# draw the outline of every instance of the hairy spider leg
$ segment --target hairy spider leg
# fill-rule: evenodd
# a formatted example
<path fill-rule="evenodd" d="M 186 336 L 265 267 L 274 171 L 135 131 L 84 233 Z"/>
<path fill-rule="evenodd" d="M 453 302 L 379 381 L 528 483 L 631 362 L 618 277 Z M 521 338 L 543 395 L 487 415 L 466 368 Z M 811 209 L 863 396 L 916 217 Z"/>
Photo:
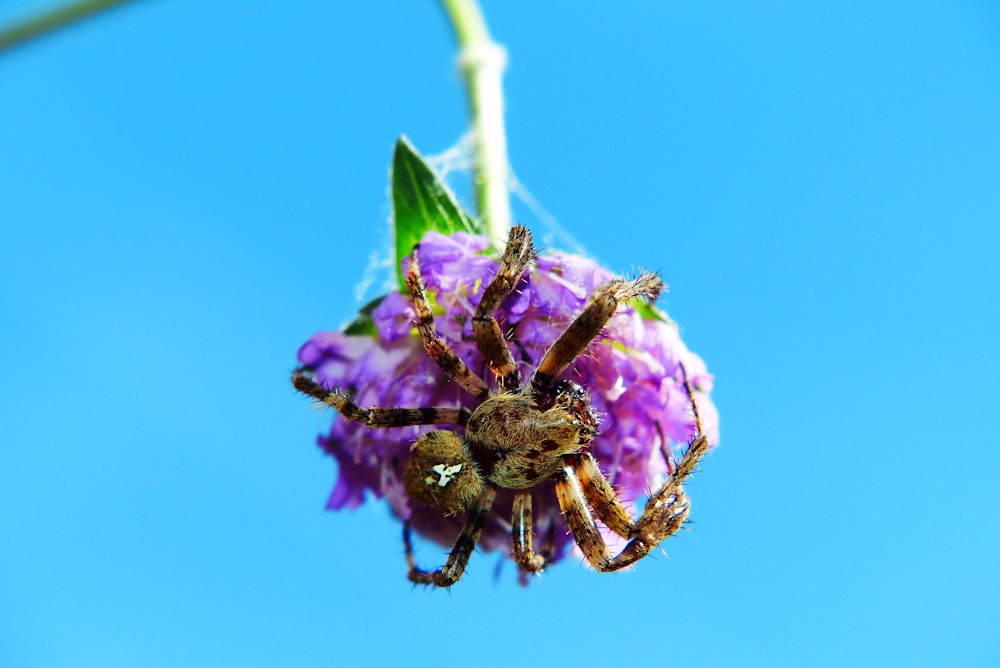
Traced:
<path fill-rule="evenodd" d="M 364 409 L 339 392 L 327 390 L 303 374 L 301 370 L 296 370 L 293 374 L 293 385 L 297 390 L 331 406 L 346 418 L 373 428 L 387 428 L 409 426 L 442 424 L 465 425 L 471 414 L 469 410 L 462 408 L 439 407 L 403 408 L 378 408 Z"/>
<path fill-rule="evenodd" d="M 668 479 L 661 490 L 669 494 L 673 488 L 678 488 L 687 477 L 691 475 L 702 457 L 707 453 L 709 446 L 708 438 L 704 431 L 702 420 L 695 396 L 695 392 L 687 374 L 685 365 L 679 361 L 678 365 L 680 369 L 683 383 L 695 420 L 695 435 L 680 462 L 677 463 L 675 471 Z"/>
<path fill-rule="evenodd" d="M 513 500 L 512 523 L 512 551 L 513 557 L 522 573 L 536 573 L 541 571 L 546 564 L 550 548 L 536 553 L 533 547 L 532 500 L 531 490 L 517 492 Z"/>
<path fill-rule="evenodd" d="M 683 525 L 689 511 L 689 501 L 679 485 L 669 497 L 657 493 L 655 505 L 648 504 L 642 515 L 628 536 L 629 541 L 619 554 L 612 557 L 609 547 L 594 518 L 595 514 L 603 520 L 602 515 L 610 512 L 605 508 L 593 508 L 593 514 L 586 500 L 588 494 L 572 463 L 568 464 L 555 475 L 557 498 L 571 533 L 588 562 L 597 570 L 603 572 L 614 571 L 628 566 L 645 556 L 663 540 L 677 532 Z"/>
<path fill-rule="evenodd" d="M 467 520 L 444 566 L 436 571 L 424 571 L 416 566 L 412 546 L 409 521 L 404 522 L 403 536 L 408 566 L 408 579 L 417 584 L 429 584 L 439 587 L 450 587 L 460 579 L 475 548 L 496 496 L 496 490 L 488 485 L 473 504 L 469 507 Z"/>
<path fill-rule="evenodd" d="M 597 518 L 616 534 L 624 538 L 630 538 L 636 527 L 635 523 L 625 504 L 621 502 L 612 485 L 602 473 L 596 460 L 588 451 L 567 457 L 564 461 L 573 471 L 588 507 L 592 509 Z"/>
<path fill-rule="evenodd" d="M 495 316 L 495 312 L 514 289 L 535 255 L 531 234 L 526 227 L 516 226 L 511 229 L 498 272 L 484 291 L 473 318 L 473 333 L 477 346 L 502 389 L 509 392 L 520 392 L 520 374 Z"/>
<path fill-rule="evenodd" d="M 427 301 L 419 266 L 416 247 L 410 257 L 410 264 L 406 279 L 406 283 L 412 298 L 417 317 L 416 324 L 426 351 L 443 372 L 454 380 L 464 389 L 480 401 L 485 400 L 490 395 L 486 383 L 471 371 L 468 367 L 450 348 L 435 330 L 433 314 Z"/>
<path fill-rule="evenodd" d="M 664 433 L 661 423 L 657 419 L 654 423 L 658 436 L 660 444 L 659 449 L 667 467 L 667 474 L 671 476 L 676 468 L 676 461 Z"/>
<path fill-rule="evenodd" d="M 607 323 L 621 305 L 634 298 L 641 297 L 652 301 L 656 299 L 665 286 L 657 274 L 647 272 L 632 281 L 614 280 L 597 289 L 588 305 L 569 325 L 545 353 L 531 380 L 531 391 L 534 397 L 543 396 L 553 384 L 561 372 L 581 354 L 601 332 Z"/>
<path fill-rule="evenodd" d="M 584 555 L 597 571 L 614 571 L 630 565 L 647 554 L 662 541 L 674 534 L 682 527 L 690 511 L 690 503 L 682 485 L 694 471 L 710 445 L 704 432 L 693 389 L 689 381 L 684 366 L 680 365 L 685 388 L 694 413 L 697 432 L 684 455 L 664 484 L 651 496 L 637 521 L 633 522 L 628 512 L 589 453 L 567 456 L 565 465 L 555 476 L 557 497 L 571 532 Z M 594 515 L 613 531 L 629 541 L 620 553 L 613 557 L 594 519 Z"/>

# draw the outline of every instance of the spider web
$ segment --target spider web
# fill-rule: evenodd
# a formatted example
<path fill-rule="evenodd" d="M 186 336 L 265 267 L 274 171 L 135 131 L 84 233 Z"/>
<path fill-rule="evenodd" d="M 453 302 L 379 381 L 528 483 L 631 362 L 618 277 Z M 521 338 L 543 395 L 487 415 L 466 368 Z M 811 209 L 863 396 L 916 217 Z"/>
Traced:
<path fill-rule="evenodd" d="M 558 222 L 557 218 L 546 209 L 518 177 L 510 165 L 508 187 L 512 195 L 512 213 L 514 220 L 531 228 L 542 249 L 558 249 L 597 260 L 585 247 Z M 355 300 L 359 306 L 396 288 L 394 235 L 392 226 L 391 205 L 386 203 L 385 224 L 381 229 L 376 247 L 370 254 L 369 261 L 361 278 L 354 286 Z M 475 207 L 468 204 L 475 199 L 472 190 L 472 174 L 475 166 L 473 133 L 469 130 L 453 144 L 440 153 L 424 157 L 428 164 L 437 171 L 456 195 L 461 205 L 468 211 L 473 211 Z"/>

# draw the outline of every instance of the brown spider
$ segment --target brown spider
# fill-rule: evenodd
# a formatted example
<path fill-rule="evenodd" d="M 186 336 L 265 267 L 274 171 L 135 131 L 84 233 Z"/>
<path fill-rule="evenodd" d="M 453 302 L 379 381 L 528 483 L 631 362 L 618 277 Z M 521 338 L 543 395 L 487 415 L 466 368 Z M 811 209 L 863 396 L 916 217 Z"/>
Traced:
<path fill-rule="evenodd" d="M 466 522 L 443 568 L 427 572 L 415 566 L 408 523 L 403 526 L 410 581 L 448 588 L 461 578 L 500 488 L 513 490 L 512 554 L 522 573 L 539 573 L 546 565 L 546 554 L 533 549 L 531 488 L 552 478 L 560 507 L 575 541 L 590 564 L 599 571 L 614 571 L 632 564 L 680 529 L 687 517 L 690 506 L 682 485 L 709 447 L 690 383 L 682 366 L 684 384 L 693 409 L 697 431 L 682 459 L 675 463 L 664 447 L 671 476 L 651 495 L 638 519 L 634 520 L 586 448 L 595 437 L 599 420 L 583 387 L 557 377 L 592 343 L 621 305 L 635 298 L 655 300 L 664 286 L 657 274 L 644 273 L 632 281 L 616 279 L 598 288 L 585 308 L 548 349 L 527 385 L 522 387 L 520 375 L 494 313 L 513 290 L 535 255 L 531 233 L 520 225 L 511 230 L 498 272 L 486 289 L 473 317 L 473 337 L 500 389 L 491 394 L 485 381 L 471 371 L 438 334 L 425 293 L 416 251 L 412 253 L 406 282 L 417 314 L 416 325 L 427 353 L 447 375 L 481 402 L 473 412 L 463 408 L 362 408 L 341 393 L 325 389 L 299 369 L 293 375 L 294 388 L 337 409 L 345 417 L 376 429 L 418 425 L 464 425 L 464 438 L 449 430 L 434 430 L 422 436 L 413 444 L 404 476 L 406 492 L 413 501 L 433 505 L 450 514 L 468 510 Z M 594 518 L 628 542 L 614 557 Z"/>

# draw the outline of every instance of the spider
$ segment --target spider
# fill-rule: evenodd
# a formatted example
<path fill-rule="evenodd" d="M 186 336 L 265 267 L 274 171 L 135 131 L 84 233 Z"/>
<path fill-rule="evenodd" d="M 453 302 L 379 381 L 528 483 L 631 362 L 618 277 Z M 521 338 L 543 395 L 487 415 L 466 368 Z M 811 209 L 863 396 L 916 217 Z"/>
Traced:
<path fill-rule="evenodd" d="M 697 432 L 678 463 L 663 446 L 670 476 L 650 497 L 638 519 L 634 519 L 587 449 L 597 434 L 599 418 L 582 386 L 558 377 L 592 343 L 621 305 L 637 297 L 654 301 L 665 286 L 655 273 L 643 273 L 633 280 L 616 279 L 596 289 L 585 308 L 550 346 L 525 385 L 494 313 L 512 292 L 535 256 L 531 233 L 523 226 L 512 227 L 497 273 L 485 290 L 472 319 L 473 338 L 498 388 L 495 393 L 449 347 L 437 331 L 423 285 L 416 247 L 411 256 L 406 282 L 416 312 L 416 325 L 425 350 L 442 371 L 479 402 L 474 410 L 450 407 L 394 408 L 362 408 L 338 390 L 329 391 L 312 379 L 306 367 L 293 372 L 294 388 L 338 410 L 344 417 L 375 429 L 419 425 L 455 425 L 464 427 L 464 436 L 442 429 L 427 432 L 412 445 L 404 476 L 405 490 L 412 501 L 435 506 L 448 515 L 466 511 L 468 517 L 443 567 L 432 571 L 421 570 L 415 563 L 408 522 L 404 524 L 404 543 L 410 581 L 448 588 L 461 579 L 500 488 L 513 491 L 512 554 L 522 573 L 539 573 L 547 564 L 547 551 L 533 549 L 531 488 L 551 478 L 566 524 L 585 558 L 599 572 L 615 571 L 631 565 L 681 528 L 689 513 L 689 502 L 682 486 L 709 448 L 690 381 L 681 365 L 683 381 L 694 415 Z M 595 518 L 627 542 L 616 556 L 602 535 Z"/>

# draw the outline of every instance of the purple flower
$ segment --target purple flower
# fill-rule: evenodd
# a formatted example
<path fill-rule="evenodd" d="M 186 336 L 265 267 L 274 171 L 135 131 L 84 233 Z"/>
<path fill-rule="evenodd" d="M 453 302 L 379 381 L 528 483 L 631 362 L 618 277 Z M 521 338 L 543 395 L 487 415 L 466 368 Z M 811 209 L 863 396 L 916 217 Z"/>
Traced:
<path fill-rule="evenodd" d="M 685 347 L 674 323 L 642 316 L 634 307 L 624 307 L 610 320 L 605 331 L 562 375 L 589 390 L 591 404 L 601 416 L 601 431 L 589 448 L 624 501 L 633 503 L 660 485 L 669 468 L 663 452 L 670 451 L 676 461 L 695 432 L 694 419 L 679 369 L 682 362 L 697 393 L 698 405 L 710 443 L 718 442 L 718 414 L 708 395 L 713 383 L 703 361 Z M 298 359 L 325 388 L 346 390 L 363 407 L 475 407 L 475 400 L 448 378 L 427 355 L 413 324 L 414 310 L 409 297 L 392 291 L 371 313 L 378 336 L 318 332 L 300 349 Z M 319 437 L 319 445 L 339 462 L 339 478 L 326 506 L 331 509 L 355 508 L 371 496 L 386 498 L 397 517 L 410 520 L 415 532 L 450 548 L 462 527 L 462 516 L 445 517 L 440 509 L 410 502 L 402 482 L 411 444 L 422 434 L 439 427 L 409 427 L 375 430 L 337 416 L 329 434 Z M 592 292 L 615 276 L 585 257 L 557 253 L 539 257 L 497 314 L 503 330 L 512 333 L 517 343 L 511 347 L 523 378 L 528 379 L 546 349 L 585 306 Z M 420 267 L 439 333 L 472 370 L 490 382 L 486 366 L 472 338 L 471 321 L 476 305 L 500 265 L 486 238 L 460 233 L 448 236 L 429 231 L 418 248 Z M 551 483 L 533 489 L 535 547 L 554 540 L 552 562 L 566 555 L 573 544 L 564 523 Z M 480 550 L 510 552 L 511 494 L 501 491 L 480 539 Z"/>

